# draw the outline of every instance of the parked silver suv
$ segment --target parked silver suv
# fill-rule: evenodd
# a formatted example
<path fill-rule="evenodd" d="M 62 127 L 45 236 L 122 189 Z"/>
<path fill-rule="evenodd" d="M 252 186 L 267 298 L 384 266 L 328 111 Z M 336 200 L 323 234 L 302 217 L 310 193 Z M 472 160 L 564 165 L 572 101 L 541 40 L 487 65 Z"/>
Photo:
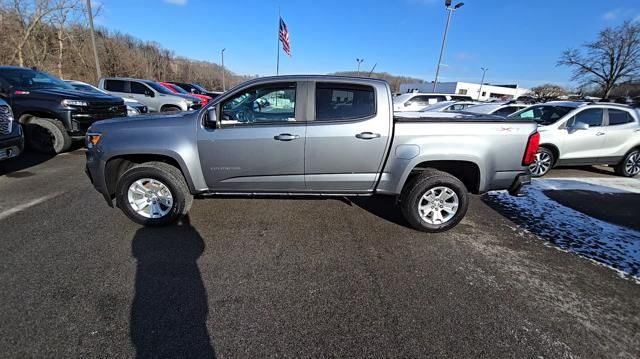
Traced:
<path fill-rule="evenodd" d="M 529 167 L 532 175 L 538 177 L 545 175 L 554 165 L 585 165 L 604 164 L 613 166 L 617 175 L 628 177 L 640 174 L 640 114 L 637 109 L 626 105 L 610 103 L 594 103 L 563 101 L 556 101 L 531 106 L 513 114 L 508 117 L 535 121 L 539 124 L 540 146 L 535 162 Z"/>
<path fill-rule="evenodd" d="M 99 81 L 98 87 L 116 96 L 134 99 L 147 106 L 149 112 L 166 112 L 185 111 L 202 108 L 202 104 L 200 100 L 192 96 L 173 93 L 165 87 L 155 81 L 129 78 L 104 78 Z"/>

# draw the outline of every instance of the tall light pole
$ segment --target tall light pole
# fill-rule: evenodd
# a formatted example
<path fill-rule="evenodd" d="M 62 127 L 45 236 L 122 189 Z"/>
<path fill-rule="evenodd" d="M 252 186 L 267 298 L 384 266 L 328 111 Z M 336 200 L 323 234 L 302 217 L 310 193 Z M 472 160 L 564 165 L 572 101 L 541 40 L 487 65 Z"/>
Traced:
<path fill-rule="evenodd" d="M 360 66 L 363 61 L 364 63 L 364 59 L 360 59 L 358 58 L 355 60 L 359 63 L 358 64 L 357 76 L 360 76 Z"/>
<path fill-rule="evenodd" d="M 226 90 L 225 74 L 224 57 L 224 53 L 226 49 L 227 48 L 223 48 L 221 51 L 221 60 L 222 74 L 222 78 L 223 92 L 227 91 Z"/>
<path fill-rule="evenodd" d="M 91 5 L 91 0 L 87 0 L 87 4 L 88 16 L 90 28 L 91 38 L 94 55 L 96 68 L 97 78 L 98 82 L 102 76 L 101 75 L 101 71 L 98 54 L 96 44 L 94 29 L 93 19 L 93 15 Z"/>
<path fill-rule="evenodd" d="M 479 101 L 480 99 L 485 78 L 485 75 L 488 70 L 488 68 L 481 67 L 481 69 L 483 72 L 480 88 L 478 92 L 477 100 Z"/>
<path fill-rule="evenodd" d="M 458 3 L 452 8 L 451 6 L 452 0 L 445 0 L 445 4 L 448 15 L 444 34 L 441 48 L 438 63 L 437 69 L 433 86 L 432 92 L 435 92 L 438 81 L 438 78 L 445 46 L 448 33 L 449 26 L 453 12 L 461 7 L 465 4 L 462 2 Z"/>

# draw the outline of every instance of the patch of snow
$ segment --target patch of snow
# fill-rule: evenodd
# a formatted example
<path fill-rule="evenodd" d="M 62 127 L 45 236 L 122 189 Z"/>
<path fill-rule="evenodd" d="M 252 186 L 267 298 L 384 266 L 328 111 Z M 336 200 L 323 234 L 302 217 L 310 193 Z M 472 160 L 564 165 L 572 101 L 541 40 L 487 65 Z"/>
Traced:
<path fill-rule="evenodd" d="M 555 178 L 533 179 L 534 183 L 545 190 L 584 190 L 605 193 L 623 193 L 627 192 L 636 193 L 640 193 L 640 180 L 635 178 L 621 178 L 623 177 L 609 178 L 592 177 L 590 178 Z"/>
<path fill-rule="evenodd" d="M 636 192 L 635 185 L 629 185 L 630 181 L 619 181 L 627 180 L 640 182 L 634 179 L 598 179 L 580 182 L 584 179 L 539 179 L 523 189 L 523 197 L 514 197 L 503 191 L 491 192 L 485 195 L 484 201 L 510 219 L 526 232 L 529 232 L 563 250 L 577 254 L 622 272 L 624 276 L 640 283 L 640 232 L 597 219 L 560 204 L 546 196 L 543 191 L 553 189 L 580 189 L 605 193 Z"/>

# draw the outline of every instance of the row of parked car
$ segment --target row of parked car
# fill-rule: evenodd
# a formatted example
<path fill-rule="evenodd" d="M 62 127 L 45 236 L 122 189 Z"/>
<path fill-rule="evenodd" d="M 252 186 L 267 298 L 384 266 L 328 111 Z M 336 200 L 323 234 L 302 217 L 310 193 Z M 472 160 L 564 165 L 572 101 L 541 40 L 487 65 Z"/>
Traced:
<path fill-rule="evenodd" d="M 87 129 L 96 121 L 105 119 L 137 115 L 153 112 L 187 111 L 201 108 L 221 93 L 209 91 L 196 84 L 177 82 L 158 82 L 147 80 L 128 78 L 102 78 L 96 86 L 78 81 L 59 79 L 45 72 L 35 69 L 10 66 L 0 66 L 0 160 L 16 157 L 23 151 L 26 143 L 36 151 L 55 154 L 67 151 L 74 140 L 83 140 Z"/>
<path fill-rule="evenodd" d="M 465 99 L 455 100 L 454 95 L 409 93 L 394 97 L 394 111 L 404 117 L 439 117 L 451 113 L 454 118 L 458 114 L 471 113 L 534 121 L 539 124 L 540 145 L 535 162 L 530 165 L 530 173 L 536 177 L 544 176 L 555 166 L 587 166 L 599 164 L 612 166 L 616 174 L 627 177 L 631 177 L 640 174 L 640 113 L 637 106 L 604 102 L 564 101 L 554 101 L 536 104 L 521 103 L 517 101 L 482 103 Z"/>

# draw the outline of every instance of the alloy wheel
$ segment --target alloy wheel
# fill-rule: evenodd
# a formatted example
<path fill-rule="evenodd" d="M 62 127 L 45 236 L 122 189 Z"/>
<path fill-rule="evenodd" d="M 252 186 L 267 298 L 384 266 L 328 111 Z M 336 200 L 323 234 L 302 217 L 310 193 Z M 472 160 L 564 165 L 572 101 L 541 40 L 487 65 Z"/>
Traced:
<path fill-rule="evenodd" d="M 625 169 L 628 174 L 632 176 L 634 176 L 640 173 L 640 152 L 635 152 L 630 155 L 627 159 L 627 160 L 625 164 Z"/>
<path fill-rule="evenodd" d="M 459 203 L 459 199 L 456 193 L 450 188 L 444 186 L 440 186 L 429 189 L 422 197 L 418 203 L 418 211 L 421 218 L 427 223 L 435 225 L 443 224 L 451 220 L 458 211 Z"/>
<path fill-rule="evenodd" d="M 173 197 L 167 185 L 155 179 L 143 178 L 132 183 L 129 188 L 127 196 L 129 204 L 136 213 L 145 218 L 161 218 L 169 213 L 173 205 Z"/>
<path fill-rule="evenodd" d="M 538 176 L 542 176 L 547 173 L 550 169 L 552 164 L 552 160 L 551 155 L 545 152 L 537 152 L 534 163 L 529 166 L 530 171 L 533 175 Z"/>

